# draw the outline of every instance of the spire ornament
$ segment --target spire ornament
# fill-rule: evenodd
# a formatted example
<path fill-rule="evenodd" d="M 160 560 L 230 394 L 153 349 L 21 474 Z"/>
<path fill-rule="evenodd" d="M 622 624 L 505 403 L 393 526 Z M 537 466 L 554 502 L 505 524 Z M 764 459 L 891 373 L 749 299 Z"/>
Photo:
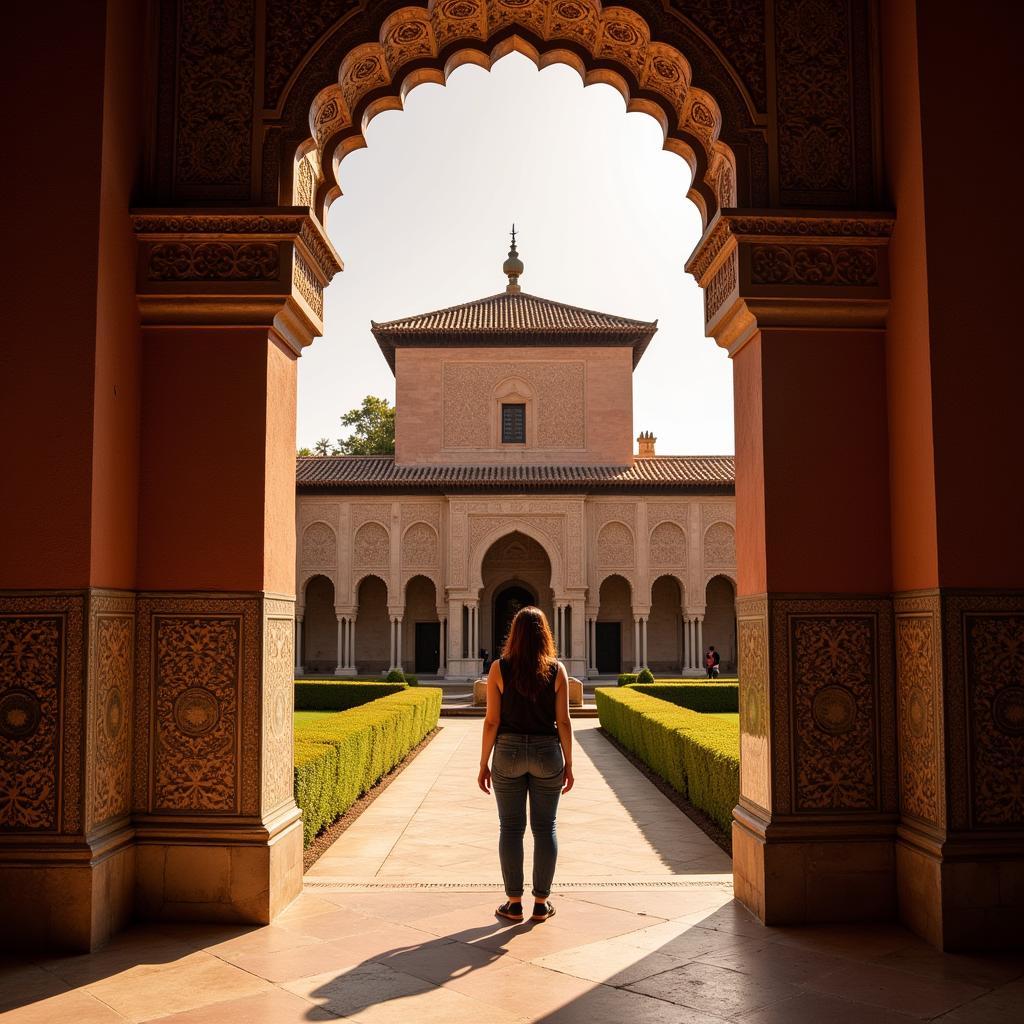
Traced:
<path fill-rule="evenodd" d="M 505 290 L 509 294 L 518 294 L 522 291 L 517 280 L 524 271 L 524 266 L 519 257 L 516 245 L 516 229 L 513 223 L 511 234 L 511 243 L 508 256 L 503 265 L 503 272 L 507 275 L 509 280 Z"/>

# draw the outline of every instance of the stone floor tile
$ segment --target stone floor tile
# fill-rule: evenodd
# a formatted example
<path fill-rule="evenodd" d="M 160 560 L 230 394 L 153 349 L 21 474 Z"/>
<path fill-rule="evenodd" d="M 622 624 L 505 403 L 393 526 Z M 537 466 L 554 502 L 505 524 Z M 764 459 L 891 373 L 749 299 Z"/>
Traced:
<path fill-rule="evenodd" d="M 525 1017 L 531 1020 L 539 1020 L 589 992 L 594 986 L 592 982 L 532 964 L 513 962 L 452 979 L 445 986 L 488 1004 Z"/>
<path fill-rule="evenodd" d="M 381 918 L 337 908 L 334 913 L 326 913 L 282 923 L 276 930 L 292 935 L 293 945 L 301 944 L 304 940 L 313 939 L 327 941 L 341 938 L 347 935 L 377 930 L 388 926 Z M 276 948 L 286 948 L 285 944 Z"/>
<path fill-rule="evenodd" d="M 719 949 L 696 958 L 698 963 L 705 963 L 746 974 L 755 978 L 767 978 L 799 985 L 848 967 L 849 961 L 842 958 L 802 948 L 786 947 L 766 941 Z"/>
<path fill-rule="evenodd" d="M 685 961 L 677 957 L 657 952 L 643 950 L 624 942 L 619 938 L 594 942 L 535 959 L 534 964 L 582 979 L 614 986 L 624 986 L 662 972 L 682 965 Z"/>
<path fill-rule="evenodd" d="M 849 963 L 839 970 L 831 972 L 822 977 L 809 979 L 807 983 L 808 988 L 871 1005 L 894 1010 L 925 1019 L 936 1017 L 986 993 L 986 988 L 974 984 L 925 977 L 873 963 Z"/>
<path fill-rule="evenodd" d="M 532 1024 L 527 1017 L 479 1001 L 447 987 L 433 989 L 412 996 L 395 999 L 368 1007 L 350 1018 L 360 1024 Z"/>
<path fill-rule="evenodd" d="M 467 942 L 440 939 L 435 942 L 424 944 L 417 948 L 403 950 L 381 956 L 375 961 L 438 985 L 478 972 L 490 976 L 493 968 L 501 964 L 522 962 L 503 950 L 494 950 Z"/>
<path fill-rule="evenodd" d="M 726 1017 L 734 1016 L 768 1006 L 800 993 L 796 986 L 763 978 L 758 978 L 706 964 L 692 962 L 628 985 L 628 989 L 707 1013 L 716 1013 Z"/>
<path fill-rule="evenodd" d="M 721 953 L 747 950 L 753 952 L 763 947 L 764 940 L 751 939 L 733 934 L 706 929 L 695 925 L 674 920 L 622 935 L 622 941 L 648 951 L 657 951 L 688 960 L 697 959 L 711 953 Z"/>
<path fill-rule="evenodd" d="M 23 1001 L 20 1006 L 7 1008 L 0 1012 L 4 1024 L 102 1024 L 125 1024 L 126 1018 L 86 991 L 78 989 L 65 991 L 47 997 Z"/>
<path fill-rule="evenodd" d="M 969 1002 L 946 1014 L 934 1019 L 942 1024 L 1019 1024 L 1024 1018 L 1024 981 L 1015 981 Z"/>
<path fill-rule="evenodd" d="M 520 960 L 530 960 L 587 943 L 590 938 L 570 928 L 558 928 L 555 922 L 538 924 L 527 923 L 502 930 L 473 941 L 475 945 L 495 950 L 505 950 Z"/>
<path fill-rule="evenodd" d="M 802 992 L 792 997 L 735 1018 L 737 1024 L 915 1024 L 916 1018 L 903 1014 L 817 993 Z"/>
<path fill-rule="evenodd" d="M 157 930 L 134 928 L 121 933 L 106 947 L 94 953 L 40 960 L 39 964 L 74 988 L 130 973 L 138 973 L 172 966 L 205 955 L 197 950 L 192 940 L 169 936 Z"/>
<path fill-rule="evenodd" d="M 724 1024 L 725 1019 L 705 1010 L 696 1010 L 620 988 L 597 985 L 584 994 L 545 1016 L 534 1024 Z"/>
<path fill-rule="evenodd" d="M 172 964 L 134 968 L 87 986 L 86 991 L 131 1021 L 144 1021 L 203 1006 L 213 1002 L 226 1001 L 266 991 L 270 988 L 266 981 L 206 953 L 198 952 Z"/>
<path fill-rule="evenodd" d="M 30 962 L 5 960 L 0 962 L 0 1012 L 13 1007 L 55 996 L 68 990 L 68 984 L 51 972 L 36 964 Z"/>
<path fill-rule="evenodd" d="M 425 992 L 434 987 L 431 983 L 378 963 L 364 963 L 354 967 L 303 978 L 286 984 L 285 988 L 316 1006 L 339 1016 L 350 1017 L 369 1007 Z"/>
<path fill-rule="evenodd" d="M 239 935 L 208 943 L 203 947 L 206 951 L 226 959 L 233 954 L 254 953 L 270 953 L 307 946 L 321 942 L 321 938 L 303 931 L 273 925 L 249 930 Z M 308 927 L 330 915 L 325 915 L 304 920 Z"/>
<path fill-rule="evenodd" d="M 892 967 L 925 977 L 964 982 L 989 987 L 996 987 L 1024 976 L 1024 953 L 1020 952 L 979 955 L 972 955 L 943 953 L 921 942 L 915 942 L 877 958 L 871 962 L 884 966 Z"/>
<path fill-rule="evenodd" d="M 337 1021 L 337 1015 L 311 1005 L 308 1000 L 278 988 L 272 988 L 265 992 L 235 1000 L 219 1002 L 159 1018 L 160 1024 L 302 1024 L 309 1021 Z"/>

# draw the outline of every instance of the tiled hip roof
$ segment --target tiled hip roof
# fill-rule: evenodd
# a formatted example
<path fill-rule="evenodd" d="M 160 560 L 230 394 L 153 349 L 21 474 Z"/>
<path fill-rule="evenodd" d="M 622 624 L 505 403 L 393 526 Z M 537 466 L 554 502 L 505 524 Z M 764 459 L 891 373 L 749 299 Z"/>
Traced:
<path fill-rule="evenodd" d="M 561 486 L 577 489 L 691 489 L 712 488 L 717 491 L 733 488 L 735 479 L 734 460 L 732 456 L 660 456 L 636 460 L 632 466 L 568 465 L 396 465 L 392 456 L 305 456 L 297 459 L 297 484 L 299 488 L 452 489 L 504 490 L 511 487 L 552 489 Z"/>

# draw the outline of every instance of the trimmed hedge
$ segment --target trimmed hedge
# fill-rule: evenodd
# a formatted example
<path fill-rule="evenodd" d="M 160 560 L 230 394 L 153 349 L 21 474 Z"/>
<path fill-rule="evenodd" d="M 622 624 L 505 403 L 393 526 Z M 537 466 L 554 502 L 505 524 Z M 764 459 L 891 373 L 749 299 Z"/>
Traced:
<path fill-rule="evenodd" d="M 655 677 L 655 682 L 665 684 L 681 683 L 690 684 L 701 682 L 706 677 Z M 632 685 L 638 683 L 638 673 L 623 673 L 618 676 L 617 685 L 622 686 Z M 725 683 L 738 683 L 738 676 L 722 676 L 706 682 Z"/>
<path fill-rule="evenodd" d="M 418 688 L 414 690 L 405 689 L 346 711 L 300 711 L 295 714 L 294 784 L 296 801 L 303 811 L 304 844 L 308 846 L 319 831 L 338 817 L 401 761 L 438 723 L 442 694 L 439 688 Z"/>
<path fill-rule="evenodd" d="M 733 810 L 739 799 L 739 719 L 726 719 L 693 711 L 631 688 L 618 689 L 602 687 L 595 691 L 600 723 L 608 732 L 697 807 L 704 811 L 725 830 L 730 829 Z"/>
<path fill-rule="evenodd" d="M 342 711 L 361 706 L 385 696 L 401 692 L 407 689 L 407 683 L 363 682 L 342 681 L 344 680 L 301 680 L 295 682 L 295 709 L 302 711 Z"/>
<path fill-rule="evenodd" d="M 722 683 L 714 680 L 713 682 L 634 684 L 628 684 L 627 688 L 697 712 L 706 713 L 738 713 L 738 683 Z"/>

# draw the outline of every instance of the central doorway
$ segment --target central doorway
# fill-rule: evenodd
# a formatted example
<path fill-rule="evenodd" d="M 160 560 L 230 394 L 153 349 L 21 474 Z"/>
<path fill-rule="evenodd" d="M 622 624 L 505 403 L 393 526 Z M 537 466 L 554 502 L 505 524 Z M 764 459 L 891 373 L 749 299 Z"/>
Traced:
<path fill-rule="evenodd" d="M 493 629 L 493 644 L 491 653 L 495 659 L 499 657 L 512 622 L 515 615 L 522 607 L 536 604 L 536 597 L 524 587 L 517 585 L 512 585 L 501 590 L 496 594 L 494 602 Z"/>
<path fill-rule="evenodd" d="M 437 673 L 440 660 L 440 622 L 415 622 L 415 639 L 414 658 L 415 672 L 419 675 Z"/>
<path fill-rule="evenodd" d="M 622 671 L 621 664 L 621 622 L 600 622 L 595 623 L 596 643 L 596 661 L 598 673 L 602 675 L 618 674 Z"/>

